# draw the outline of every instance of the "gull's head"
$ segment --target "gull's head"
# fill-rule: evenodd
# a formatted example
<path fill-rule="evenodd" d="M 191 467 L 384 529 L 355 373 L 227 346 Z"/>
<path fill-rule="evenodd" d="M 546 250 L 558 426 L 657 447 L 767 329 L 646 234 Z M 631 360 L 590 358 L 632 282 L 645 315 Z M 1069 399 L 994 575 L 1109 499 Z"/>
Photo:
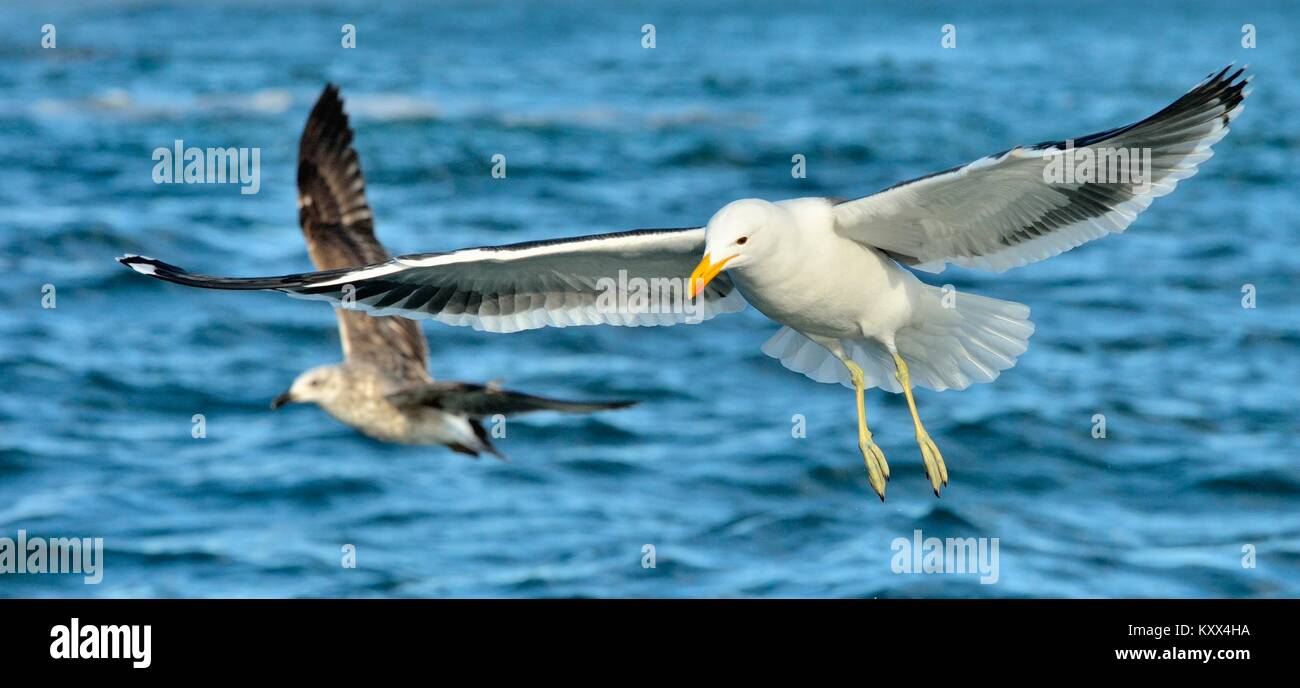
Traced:
<path fill-rule="evenodd" d="M 693 297 L 699 295 L 708 283 L 724 270 L 737 268 L 753 262 L 775 250 L 777 231 L 770 228 L 780 209 L 778 205 L 759 199 L 742 199 L 726 205 L 711 218 L 705 229 L 705 255 L 691 276 L 689 291 Z"/>
<path fill-rule="evenodd" d="M 271 409 L 277 409 L 289 403 L 313 403 L 326 405 L 335 400 L 345 389 L 347 382 L 342 368 L 337 365 L 328 365 L 309 369 L 296 378 L 289 390 L 275 398 L 271 403 Z"/>

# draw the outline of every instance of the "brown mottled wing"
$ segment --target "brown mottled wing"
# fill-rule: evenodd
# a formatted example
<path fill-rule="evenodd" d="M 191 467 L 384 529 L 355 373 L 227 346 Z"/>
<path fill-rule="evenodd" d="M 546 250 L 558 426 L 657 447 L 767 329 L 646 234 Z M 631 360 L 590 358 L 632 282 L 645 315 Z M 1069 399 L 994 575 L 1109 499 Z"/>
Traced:
<path fill-rule="evenodd" d="M 384 262 L 390 256 L 375 236 L 373 217 L 365 195 L 365 184 L 358 156 L 352 146 L 353 135 L 336 86 L 328 85 L 319 98 L 308 119 L 301 138 L 298 170 L 299 218 L 311 259 L 319 270 L 332 270 Z M 349 361 L 369 362 L 405 379 L 427 381 L 427 346 L 418 323 L 408 319 L 388 316 L 379 317 L 337 308 L 343 351 Z"/>

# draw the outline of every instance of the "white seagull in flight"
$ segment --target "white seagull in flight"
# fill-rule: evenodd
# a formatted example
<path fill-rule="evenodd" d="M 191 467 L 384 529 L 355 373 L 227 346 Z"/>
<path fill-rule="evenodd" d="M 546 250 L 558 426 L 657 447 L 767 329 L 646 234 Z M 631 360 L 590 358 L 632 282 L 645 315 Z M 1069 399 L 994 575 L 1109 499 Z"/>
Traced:
<path fill-rule="evenodd" d="M 998 272 L 1054 256 L 1088 241 L 1125 230 L 1154 199 L 1172 191 L 1179 180 L 1192 176 L 1241 110 L 1249 80 L 1230 67 L 1211 76 L 1155 115 L 1133 124 L 1069 140 L 1015 148 L 853 200 L 817 197 L 773 202 L 748 198 L 725 205 L 703 228 L 643 230 L 403 256 L 365 266 L 275 277 L 233 278 L 198 275 L 147 257 L 127 256 L 118 260 L 140 273 L 182 285 L 218 289 L 281 291 L 297 297 L 340 302 L 371 313 L 423 318 L 495 332 L 578 325 L 665 325 L 703 320 L 750 305 L 784 326 L 762 349 L 786 367 L 820 382 L 845 384 L 856 392 L 859 443 L 872 488 L 883 499 L 890 470 L 865 421 L 864 390 L 874 387 L 906 394 L 927 477 L 936 495 L 949 478 L 943 458 L 921 422 L 912 392 L 914 385 L 938 391 L 991 381 L 1015 364 L 1034 328 L 1025 305 L 962 293 L 947 293 L 921 282 L 907 267 L 935 273 L 949 264 Z M 629 279 L 688 278 L 694 309 L 673 308 L 671 291 L 654 292 L 638 309 L 606 308 L 608 284 L 621 275 Z M 1074 160 L 1101 160 L 1129 150 L 1149 168 L 1121 177 L 1074 174 Z"/>

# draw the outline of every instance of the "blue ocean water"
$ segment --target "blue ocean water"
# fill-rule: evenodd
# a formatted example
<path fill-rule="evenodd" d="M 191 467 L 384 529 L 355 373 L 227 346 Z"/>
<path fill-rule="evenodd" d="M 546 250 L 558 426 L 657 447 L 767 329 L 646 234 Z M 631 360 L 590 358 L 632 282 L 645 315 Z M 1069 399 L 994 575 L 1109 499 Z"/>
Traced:
<path fill-rule="evenodd" d="M 1300 595 L 1299 250 L 1300 77 L 1294 5 L 1199 2 L 1125 4 L 673 2 L 179 4 L 88 2 L 0 7 L 0 301 L 0 536 L 104 537 L 104 581 L 91 587 L 68 575 L 0 575 L 0 597 L 737 596 L 1267 597 Z M 540 394 L 642 399 L 636 409 L 587 417 L 533 416 L 510 421 L 505 463 L 369 441 L 310 407 L 267 410 L 299 371 L 340 357 L 331 309 L 270 294 L 202 293 L 137 277 L 112 259 L 136 251 L 207 273 L 278 274 L 310 269 L 296 224 L 294 156 L 303 120 L 325 81 L 339 83 L 352 116 L 381 237 L 395 254 L 651 226 L 696 226 L 735 197 L 855 196 L 1015 145 L 1090 133 L 1145 117 L 1227 62 L 1250 62 L 1256 89 L 1216 156 L 1124 233 L 1001 276 L 957 269 L 925 280 L 1031 305 L 1038 329 L 1019 365 L 994 382 L 961 392 L 919 393 L 918 403 L 953 475 L 941 500 L 928 491 L 903 399 L 876 391 L 867 398 L 874 431 L 894 469 L 887 502 L 872 496 L 856 444 L 852 393 L 789 373 L 758 349 L 777 328 L 752 309 L 690 328 L 568 328 L 504 335 L 426 324 L 435 377 L 505 383 Z M 180 138 L 188 145 L 261 147 L 261 191 L 243 196 L 234 185 L 154 185 L 151 152 Z M 894 574 L 892 543 L 920 529 L 925 537 L 999 538 L 999 580 L 982 586 L 974 575 Z M 807 156 L 807 179 L 791 178 L 791 155 Z M 491 157 L 507 156 L 507 179 L 491 178 Z M 356 26 L 356 49 L 340 47 L 342 24 Z M 41 49 L 42 25 L 56 26 L 57 48 Z M 355 545 L 357 568 L 340 566 L 342 545 Z M 957 48 L 941 49 L 944 24 L 956 27 Z M 207 438 L 191 437 L 193 415 L 205 416 Z M 1256 48 L 1242 47 L 1243 24 L 1256 26 Z M 655 48 L 642 48 L 643 24 L 655 25 Z M 56 287 L 56 308 L 41 307 L 45 284 Z M 1242 308 L 1244 285 L 1252 285 L 1257 308 Z M 1095 415 L 1105 415 L 1106 438 L 1093 438 Z M 806 437 L 791 436 L 795 416 L 806 418 Z M 643 567 L 644 545 L 654 545 L 655 567 Z"/>

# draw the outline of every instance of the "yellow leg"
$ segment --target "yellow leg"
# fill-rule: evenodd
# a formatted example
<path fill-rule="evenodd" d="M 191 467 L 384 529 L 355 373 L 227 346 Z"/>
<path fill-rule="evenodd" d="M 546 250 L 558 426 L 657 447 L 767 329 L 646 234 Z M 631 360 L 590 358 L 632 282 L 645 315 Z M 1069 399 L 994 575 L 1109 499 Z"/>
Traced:
<path fill-rule="evenodd" d="M 851 360 L 843 361 L 851 374 L 851 380 L 855 390 L 857 409 L 859 444 L 868 471 L 869 481 L 874 491 L 883 502 L 885 495 L 886 483 L 890 476 L 889 468 L 882 451 L 873 441 L 873 437 L 867 426 L 864 398 L 865 386 L 865 377 L 861 368 Z"/>
<path fill-rule="evenodd" d="M 938 449 L 923 426 L 913 397 L 908 369 L 906 363 L 897 353 L 892 353 L 897 371 L 897 378 L 903 389 L 915 426 L 917 441 L 921 449 L 925 471 L 936 496 L 939 496 L 940 487 L 948 485 L 948 473 L 942 456 Z"/>

